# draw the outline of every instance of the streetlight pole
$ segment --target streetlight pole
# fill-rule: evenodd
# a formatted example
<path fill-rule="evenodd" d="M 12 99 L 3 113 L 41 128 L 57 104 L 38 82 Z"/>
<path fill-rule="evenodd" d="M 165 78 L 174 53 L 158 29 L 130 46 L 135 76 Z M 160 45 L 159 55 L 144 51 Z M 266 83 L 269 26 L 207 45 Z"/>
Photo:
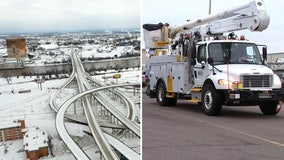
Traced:
<path fill-rule="evenodd" d="M 211 13 L 211 0 L 209 0 L 209 16 Z"/>

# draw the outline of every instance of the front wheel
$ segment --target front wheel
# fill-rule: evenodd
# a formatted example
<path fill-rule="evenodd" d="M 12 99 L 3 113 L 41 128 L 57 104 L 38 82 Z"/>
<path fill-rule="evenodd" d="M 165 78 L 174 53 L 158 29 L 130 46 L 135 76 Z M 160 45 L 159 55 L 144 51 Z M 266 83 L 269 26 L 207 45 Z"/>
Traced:
<path fill-rule="evenodd" d="M 280 105 L 278 101 L 274 101 L 270 102 L 269 101 L 267 102 L 263 102 L 263 103 L 259 105 L 260 109 L 261 110 L 263 114 L 268 115 L 276 115 L 278 112 L 279 114 L 279 112 L 281 108 L 281 103 Z"/>
<path fill-rule="evenodd" d="M 205 113 L 210 116 L 214 116 L 219 115 L 222 109 L 223 101 L 221 94 L 215 90 L 214 86 L 213 86 L 210 84 L 205 84 L 205 85 L 202 91 L 202 102 L 201 100 L 202 107 Z"/>

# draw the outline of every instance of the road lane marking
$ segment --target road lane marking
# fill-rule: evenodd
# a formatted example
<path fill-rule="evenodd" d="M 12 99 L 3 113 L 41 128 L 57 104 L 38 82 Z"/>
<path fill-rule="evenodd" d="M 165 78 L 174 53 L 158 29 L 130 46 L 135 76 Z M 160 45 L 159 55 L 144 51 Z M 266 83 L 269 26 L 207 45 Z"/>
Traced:
<path fill-rule="evenodd" d="M 214 126 L 227 130 L 237 133 L 244 135 L 260 140 L 276 145 L 283 147 L 284 147 L 284 144 L 279 142 L 275 141 L 265 138 L 252 134 L 239 130 L 232 128 L 224 126 L 218 124 L 214 124 L 214 123 L 201 120 L 200 119 L 192 118 L 192 119 L 203 122 L 204 123 Z"/>
<path fill-rule="evenodd" d="M 220 128 L 237 133 L 251 137 L 268 143 L 276 145 L 282 147 L 284 147 L 284 144 L 279 142 L 275 141 L 262 137 L 252 134 L 239 130 L 224 126 L 210 122 L 196 118 L 191 117 L 187 117 L 193 120 L 197 121 L 213 126 Z M 176 114 L 185 116 L 185 115 L 174 112 L 173 112 L 166 110 L 162 110 L 171 114 Z M 158 108 L 152 107 L 156 109 Z"/>

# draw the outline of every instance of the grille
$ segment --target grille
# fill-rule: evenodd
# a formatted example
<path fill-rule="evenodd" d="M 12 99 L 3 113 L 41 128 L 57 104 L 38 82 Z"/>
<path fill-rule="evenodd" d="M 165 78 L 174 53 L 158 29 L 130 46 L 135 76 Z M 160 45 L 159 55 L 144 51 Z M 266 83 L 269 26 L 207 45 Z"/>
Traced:
<path fill-rule="evenodd" d="M 272 75 L 243 75 L 242 78 L 243 86 L 244 88 L 257 87 L 271 87 L 272 85 Z"/>

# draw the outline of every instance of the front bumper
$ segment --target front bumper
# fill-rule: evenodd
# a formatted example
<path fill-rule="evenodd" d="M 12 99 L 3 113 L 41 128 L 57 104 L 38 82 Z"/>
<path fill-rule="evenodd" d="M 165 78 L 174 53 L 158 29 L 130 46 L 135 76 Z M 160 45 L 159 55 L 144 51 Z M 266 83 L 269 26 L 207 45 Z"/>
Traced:
<path fill-rule="evenodd" d="M 279 101 L 283 99 L 284 99 L 284 89 L 276 89 L 274 90 L 260 91 L 244 90 L 228 91 L 224 91 L 225 93 L 225 97 L 227 102 L 250 102 L 255 103 L 263 101 Z"/>

